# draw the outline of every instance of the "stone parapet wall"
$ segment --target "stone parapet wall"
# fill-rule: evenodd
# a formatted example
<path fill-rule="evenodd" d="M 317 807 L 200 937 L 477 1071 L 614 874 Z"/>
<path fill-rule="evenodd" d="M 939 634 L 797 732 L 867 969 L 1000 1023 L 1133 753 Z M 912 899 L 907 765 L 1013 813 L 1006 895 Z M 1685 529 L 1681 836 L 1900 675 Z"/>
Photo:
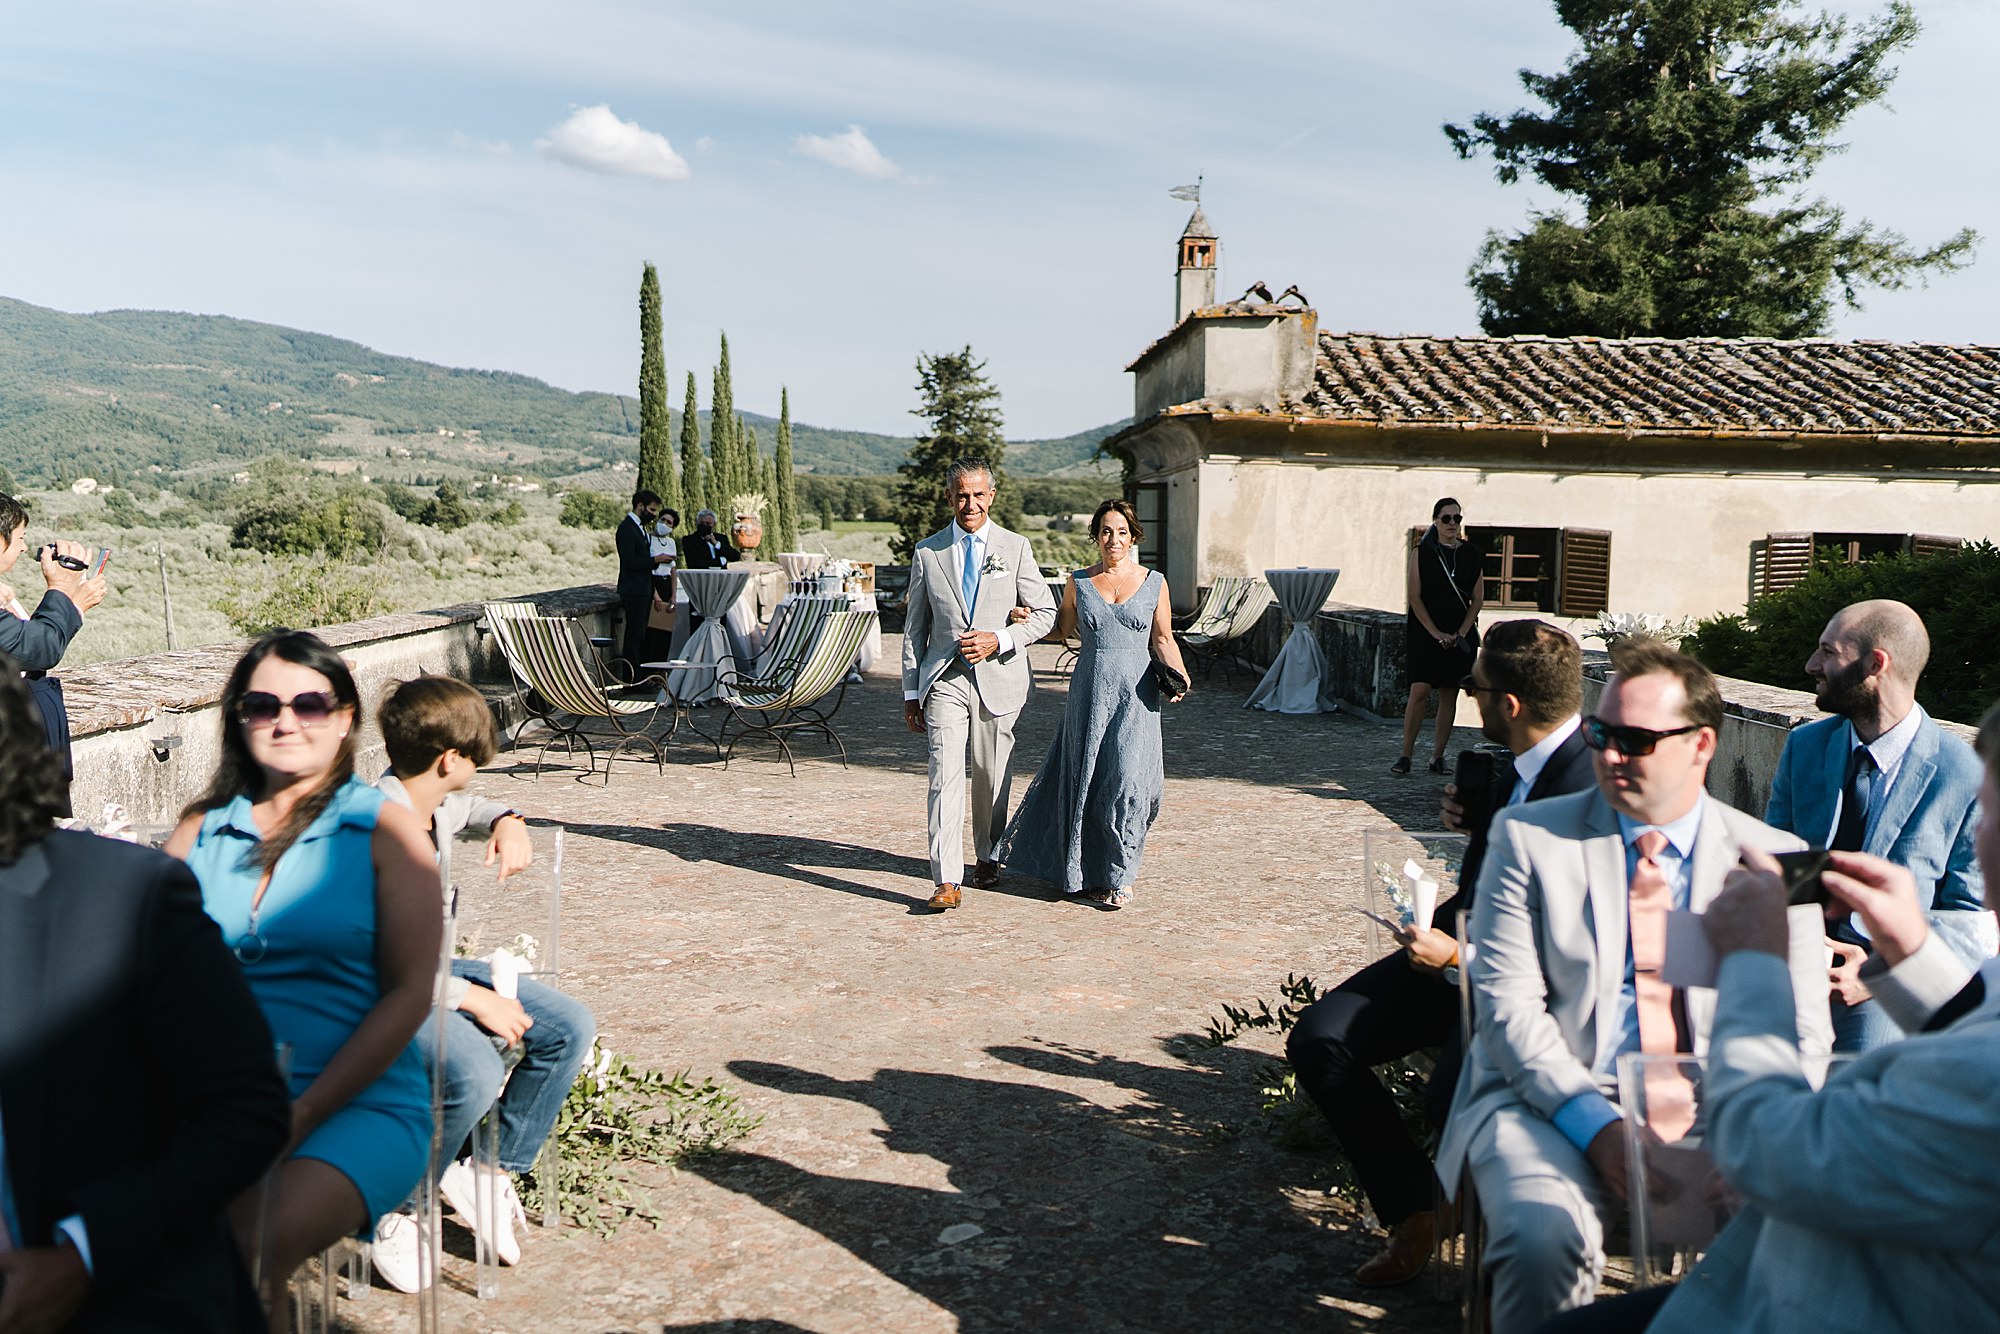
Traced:
<path fill-rule="evenodd" d="M 75 772 L 71 798 L 78 817 L 95 823 L 107 802 L 123 805 L 135 823 L 167 823 L 204 788 L 216 769 L 221 732 L 219 700 L 229 672 L 249 641 L 242 640 L 59 672 L 71 718 Z M 358 761 L 363 776 L 372 778 L 385 764 L 373 717 L 374 706 L 389 683 L 428 673 L 449 675 L 483 685 L 505 686 L 507 669 L 489 635 L 479 632 L 482 604 L 470 603 L 433 610 L 395 614 L 318 629 L 320 636 L 343 653 L 353 670 L 366 708 Z M 618 603 L 610 586 L 590 585 L 528 595 L 546 614 L 582 617 L 591 635 L 608 635 Z M 171 748 L 155 746 L 166 738 L 177 738 Z"/>

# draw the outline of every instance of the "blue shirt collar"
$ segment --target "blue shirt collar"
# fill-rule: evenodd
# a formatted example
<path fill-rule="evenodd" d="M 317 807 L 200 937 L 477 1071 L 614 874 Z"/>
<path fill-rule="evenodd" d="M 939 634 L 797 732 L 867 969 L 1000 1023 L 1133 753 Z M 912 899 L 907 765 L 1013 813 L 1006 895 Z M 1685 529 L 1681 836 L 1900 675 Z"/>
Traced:
<path fill-rule="evenodd" d="M 1617 816 L 1622 840 L 1628 849 L 1639 835 L 1651 829 L 1657 829 L 1664 834 L 1677 855 L 1684 861 L 1690 858 L 1705 811 L 1707 797 L 1704 791 L 1687 813 L 1672 822 L 1660 825 L 1642 824 L 1619 812 Z"/>

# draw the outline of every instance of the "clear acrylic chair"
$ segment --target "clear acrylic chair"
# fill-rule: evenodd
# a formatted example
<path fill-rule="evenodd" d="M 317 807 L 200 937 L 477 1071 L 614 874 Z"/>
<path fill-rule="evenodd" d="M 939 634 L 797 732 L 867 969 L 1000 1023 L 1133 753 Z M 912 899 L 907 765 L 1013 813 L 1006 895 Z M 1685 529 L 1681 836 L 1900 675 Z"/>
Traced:
<path fill-rule="evenodd" d="M 1420 916 L 1425 923 L 1449 931 L 1452 924 L 1434 921 L 1435 909 L 1454 895 L 1469 842 L 1467 835 L 1445 831 L 1411 831 L 1391 828 L 1364 830 L 1362 876 L 1355 908 L 1367 918 L 1372 958 L 1381 958 L 1403 947 L 1388 925 L 1408 926 Z M 1419 889 L 1419 882 L 1428 882 L 1429 888 Z M 1430 900 L 1420 904 L 1420 896 Z"/>
<path fill-rule="evenodd" d="M 561 918 L 565 829 L 558 823 L 530 826 L 533 853 L 529 867 L 501 881 L 494 870 L 478 865 L 489 831 L 469 828 L 452 844 L 460 866 L 467 868 L 457 884 L 458 921 L 467 958 L 488 959 L 497 949 L 523 955 L 519 976 L 557 990 L 561 959 Z M 473 1133 L 474 1220 L 477 1292 L 483 1300 L 499 1296 L 499 1260 L 489 1240 L 512 1221 L 502 1216 L 497 1103 L 484 1114 Z M 561 1160 L 553 1134 L 539 1155 L 534 1174 L 543 1191 L 542 1225 L 549 1230 L 560 1227 Z"/>
<path fill-rule="evenodd" d="M 1706 1059 L 1685 1053 L 1655 1054 L 1628 1052 L 1617 1059 L 1617 1078 L 1631 1174 L 1628 1208 L 1635 1285 L 1649 1287 L 1685 1271 L 1739 1207 L 1703 1145 L 1705 1123 L 1700 1110 Z"/>

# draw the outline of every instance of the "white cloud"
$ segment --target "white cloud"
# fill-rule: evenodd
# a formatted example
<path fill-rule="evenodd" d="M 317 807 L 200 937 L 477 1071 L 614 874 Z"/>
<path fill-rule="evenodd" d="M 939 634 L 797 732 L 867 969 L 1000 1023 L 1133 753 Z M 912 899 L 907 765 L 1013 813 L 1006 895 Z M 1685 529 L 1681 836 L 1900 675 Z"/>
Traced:
<path fill-rule="evenodd" d="M 794 140 L 794 151 L 841 169 L 874 179 L 893 179 L 901 175 L 900 169 L 882 154 L 859 125 L 850 125 L 846 133 L 829 136 L 802 134 Z"/>
<path fill-rule="evenodd" d="M 459 131 L 453 130 L 449 137 L 449 143 L 455 149 L 491 157 L 506 157 L 512 154 L 512 145 L 503 140 L 478 140 Z"/>
<path fill-rule="evenodd" d="M 567 164 L 603 174 L 638 176 L 663 181 L 682 181 L 690 175 L 690 168 L 664 135 L 643 128 L 635 122 L 620 120 L 606 104 L 576 109 L 568 119 L 537 140 L 537 147 L 545 154 Z"/>

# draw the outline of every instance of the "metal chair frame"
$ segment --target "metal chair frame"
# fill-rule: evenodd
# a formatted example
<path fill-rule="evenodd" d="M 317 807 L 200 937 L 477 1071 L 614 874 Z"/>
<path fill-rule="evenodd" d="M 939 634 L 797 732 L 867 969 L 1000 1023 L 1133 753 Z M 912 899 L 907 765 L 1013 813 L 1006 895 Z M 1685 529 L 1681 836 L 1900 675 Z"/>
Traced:
<path fill-rule="evenodd" d="M 740 742 L 754 734 L 777 743 L 794 777 L 797 765 L 788 734 L 806 730 L 820 732 L 838 752 L 844 768 L 847 762 L 846 747 L 830 724 L 844 697 L 851 671 L 876 612 L 843 611 L 830 613 L 811 642 L 794 655 L 776 662 L 761 676 L 724 675 L 722 697 L 730 712 L 720 728 L 726 746 L 725 767 Z"/>
<path fill-rule="evenodd" d="M 606 756 L 605 783 L 609 785 L 613 761 L 628 748 L 650 751 L 660 773 L 664 775 L 664 751 L 650 731 L 665 700 L 664 693 L 652 699 L 613 699 L 604 683 L 613 677 L 574 620 L 537 616 L 504 619 L 494 624 L 494 632 L 508 658 L 531 687 L 547 701 L 551 710 L 542 718 L 550 733 L 538 752 L 534 772 L 538 781 L 549 749 L 560 744 L 572 758 L 579 744 L 586 751 L 589 773 L 595 775 L 596 748 L 591 737 L 612 743 Z M 589 723 L 609 723 L 610 733 L 590 733 Z"/>
<path fill-rule="evenodd" d="M 1233 601 L 1227 603 L 1227 618 L 1222 620 L 1222 609 L 1218 607 L 1216 625 L 1202 629 L 1207 602 L 1197 611 L 1196 622 L 1177 634 L 1185 654 L 1193 658 L 1206 678 L 1218 666 L 1222 667 L 1226 681 L 1233 682 L 1236 666 L 1251 667 L 1240 651 L 1242 642 L 1254 629 L 1273 599 L 1269 586 L 1260 578 L 1244 576 L 1221 576 L 1210 590 L 1210 599 L 1216 598 L 1216 589 L 1228 581 L 1241 580 Z"/>

